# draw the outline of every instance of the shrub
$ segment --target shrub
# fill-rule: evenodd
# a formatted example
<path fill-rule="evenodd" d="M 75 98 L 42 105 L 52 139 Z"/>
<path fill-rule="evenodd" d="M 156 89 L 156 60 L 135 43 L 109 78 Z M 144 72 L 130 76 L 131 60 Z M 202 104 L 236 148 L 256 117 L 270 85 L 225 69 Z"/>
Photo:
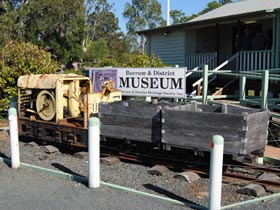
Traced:
<path fill-rule="evenodd" d="M 145 68 L 152 67 L 163 67 L 164 65 L 161 60 L 161 59 L 154 56 L 154 54 L 151 54 L 150 58 L 148 55 L 144 54 L 134 54 L 130 56 L 129 60 L 125 65 L 124 63 L 124 67 L 141 67 Z"/>
<path fill-rule="evenodd" d="M 2 49 L 0 49 L 0 69 L 1 73 L 0 80 L 0 112 L 8 109 L 10 100 L 11 97 L 17 94 L 17 80 L 19 76 L 24 75 L 30 74 L 55 73 L 59 69 L 60 65 L 56 62 L 51 60 L 51 54 L 42 49 L 37 46 L 30 43 L 26 43 L 14 41 L 9 41 L 11 42 L 6 43 Z"/>

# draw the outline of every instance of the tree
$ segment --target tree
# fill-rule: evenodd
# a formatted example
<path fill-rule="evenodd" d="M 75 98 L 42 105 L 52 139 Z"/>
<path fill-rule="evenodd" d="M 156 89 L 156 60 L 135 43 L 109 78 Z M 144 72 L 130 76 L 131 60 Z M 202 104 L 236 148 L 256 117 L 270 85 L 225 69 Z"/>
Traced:
<path fill-rule="evenodd" d="M 222 6 L 221 4 L 216 1 L 211 1 L 213 2 L 209 2 L 207 5 L 207 7 L 197 14 L 200 15 L 204 14 L 219 7 Z"/>
<path fill-rule="evenodd" d="M 219 7 L 223 5 L 223 4 L 230 3 L 233 1 L 231 0 L 219 0 L 219 2 L 215 1 L 213 1 L 208 3 L 206 8 L 197 14 L 200 15 L 204 14 Z"/>
<path fill-rule="evenodd" d="M 128 3 L 125 4 L 125 8 L 123 14 L 124 18 L 128 20 L 127 24 L 126 22 L 126 27 L 128 31 L 128 33 L 133 34 L 137 31 L 141 30 L 154 28 L 160 25 L 163 21 L 163 19 L 161 15 L 161 6 L 158 2 L 157 0 L 132 0 L 132 4 Z"/>
<path fill-rule="evenodd" d="M 49 73 L 53 73 L 59 69 L 60 65 L 56 62 L 51 60 L 51 54 L 41 49 L 37 46 L 30 43 L 28 43 L 9 41 L 0 51 L 0 69 L 1 73 L 0 82 L 0 111 L 7 110 L 9 106 L 9 102 L 11 97 L 17 94 L 17 80 L 20 75 L 31 74 Z"/>
<path fill-rule="evenodd" d="M 86 5 L 87 11 L 86 13 L 87 17 L 86 28 L 87 36 L 87 40 L 95 41 L 100 38 L 104 38 L 104 36 L 111 35 L 115 33 L 119 30 L 118 21 L 118 20 L 112 11 L 111 11 L 113 7 L 113 3 L 112 5 L 107 2 L 107 0 L 87 0 L 87 7 Z"/>
<path fill-rule="evenodd" d="M 103 39 L 101 38 L 95 41 L 91 41 L 89 46 L 86 52 L 85 53 L 84 61 L 88 64 L 93 65 L 99 65 L 100 62 L 101 64 L 102 59 L 106 58 L 109 54 L 109 50 L 106 41 Z"/>
<path fill-rule="evenodd" d="M 83 0 L 30 0 L 24 9 L 26 15 L 22 17 L 24 20 L 26 33 L 26 40 L 38 45 L 47 47 L 51 53 L 53 53 L 57 58 L 59 60 L 66 64 L 76 61 L 80 61 L 82 58 L 82 44 L 85 34 L 84 28 L 85 26 L 85 19 L 84 17 L 85 9 Z"/>
<path fill-rule="evenodd" d="M 132 46 L 136 52 L 139 45 L 137 44 L 138 42 L 136 31 L 140 31 L 141 30 L 154 28 L 159 26 L 164 22 L 162 17 L 161 6 L 157 0 L 132 0 L 132 4 L 128 3 L 125 4 L 125 8 L 123 13 L 123 17 L 128 20 L 126 24 L 126 27 L 128 31 L 128 35 L 131 37 L 132 43 L 136 46 Z M 140 41 L 144 41 L 143 39 Z"/>
<path fill-rule="evenodd" d="M 229 3 L 233 2 L 231 1 L 233 0 L 219 0 L 219 3 L 223 5 Z"/>
<path fill-rule="evenodd" d="M 127 37 L 123 33 L 119 31 L 119 24 L 118 19 L 112 11 L 115 4 L 110 4 L 105 0 L 88 0 L 86 8 L 87 8 L 86 17 L 86 32 L 87 34 L 83 44 L 85 53 L 88 55 L 88 52 L 92 50 L 90 50 L 92 42 L 94 42 L 100 39 L 104 40 L 109 51 L 109 53 L 106 58 L 102 57 L 101 63 L 115 63 L 122 62 L 123 57 L 123 53 L 129 52 L 129 48 L 127 42 Z M 84 59 L 88 61 L 88 57 Z"/>
<path fill-rule="evenodd" d="M 20 24 L 20 20 L 19 15 L 20 17 L 20 12 L 18 9 L 18 5 L 21 4 L 21 0 L 2 0 L 0 3 L 0 46 L 1 46 L 8 40 L 21 39 L 22 41 L 23 37 L 23 33 L 22 24 Z M 23 5 L 25 1 L 22 1 Z"/>
<path fill-rule="evenodd" d="M 173 21 L 172 23 L 173 25 L 177 24 L 181 24 L 184 23 L 197 16 L 198 15 L 193 14 L 192 16 L 186 16 L 184 12 L 181 10 L 171 10 L 170 13 L 170 17 L 171 17 Z"/>
<path fill-rule="evenodd" d="M 173 23 L 171 24 L 179 24 L 184 23 L 200 15 L 204 14 L 221 6 L 227 3 L 231 3 L 233 1 L 231 0 L 219 0 L 219 2 L 215 1 L 209 2 L 207 5 L 207 7 L 197 14 L 193 14 L 192 16 L 186 16 L 184 12 L 181 10 L 172 10 L 170 11 L 170 15 L 173 20 Z"/>

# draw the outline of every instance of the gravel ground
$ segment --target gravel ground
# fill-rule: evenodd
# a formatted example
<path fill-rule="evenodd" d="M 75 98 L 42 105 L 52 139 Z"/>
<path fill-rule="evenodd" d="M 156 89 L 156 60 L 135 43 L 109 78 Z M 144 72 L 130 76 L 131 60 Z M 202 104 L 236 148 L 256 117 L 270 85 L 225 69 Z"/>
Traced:
<path fill-rule="evenodd" d="M 196 182 L 189 184 L 182 180 L 174 178 L 175 172 L 169 171 L 167 175 L 161 176 L 156 176 L 148 174 L 147 171 L 148 167 L 140 165 L 126 163 L 122 163 L 112 166 L 101 164 L 101 180 L 110 183 L 162 196 L 186 202 L 190 202 L 200 206 L 207 206 L 208 190 L 209 184 L 208 179 L 203 178 Z M 88 172 L 88 165 L 86 160 L 76 158 L 71 155 L 58 152 L 51 154 L 46 154 L 40 146 L 33 144 L 32 145 L 20 142 L 20 157 L 22 162 L 55 170 L 61 171 L 82 176 L 87 176 Z M 236 191 L 244 186 L 237 182 L 233 183 L 224 181 L 222 188 L 222 206 L 240 202 L 247 200 L 254 199 L 254 197 L 241 194 L 236 192 Z M 10 150 L 8 133 L 4 131 L 0 131 L 0 156 L 5 157 L 10 157 Z M 182 208 L 182 207 L 175 206 L 169 207 L 169 209 Z M 271 192 L 266 192 L 266 195 L 271 195 Z M 79 190 L 85 190 L 88 188 L 84 187 Z M 251 208 L 256 210 L 259 205 L 255 205 L 257 207 Z M 135 209 L 137 208 L 123 208 L 121 209 Z M 159 204 L 158 209 L 163 209 Z M 145 209 L 155 209 L 153 208 L 142 208 Z M 266 208 L 270 210 L 275 208 Z M 271 204 L 265 203 L 266 206 Z"/>

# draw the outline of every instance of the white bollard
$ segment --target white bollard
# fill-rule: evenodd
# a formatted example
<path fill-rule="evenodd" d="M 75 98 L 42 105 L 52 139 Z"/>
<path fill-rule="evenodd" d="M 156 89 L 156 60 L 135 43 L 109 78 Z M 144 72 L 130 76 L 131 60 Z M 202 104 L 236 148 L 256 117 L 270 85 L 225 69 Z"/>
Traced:
<path fill-rule="evenodd" d="M 12 168 L 16 169 L 19 168 L 20 164 L 19 147 L 18 127 L 17 116 L 17 112 L 15 108 L 11 107 L 8 111 L 9 125 L 10 141 L 11 153 L 11 162 Z"/>
<path fill-rule="evenodd" d="M 96 188 L 100 187 L 100 120 L 96 117 L 94 117 L 89 119 L 88 138 L 88 162 L 89 166 L 88 171 L 88 187 L 91 188 Z"/>
<path fill-rule="evenodd" d="M 208 209 L 211 210 L 220 210 L 221 208 L 221 200 L 222 180 L 223 160 L 224 140 L 222 136 L 218 135 L 214 135 L 213 137 L 213 141 L 211 141 L 211 150 L 210 171 L 210 183 L 208 201 Z"/>

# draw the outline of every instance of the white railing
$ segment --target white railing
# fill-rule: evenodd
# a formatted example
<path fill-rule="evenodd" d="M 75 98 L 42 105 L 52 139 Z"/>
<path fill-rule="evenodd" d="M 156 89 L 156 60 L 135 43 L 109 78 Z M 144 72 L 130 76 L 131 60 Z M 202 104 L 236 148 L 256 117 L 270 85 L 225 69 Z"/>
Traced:
<path fill-rule="evenodd" d="M 270 69 L 271 67 L 272 50 L 262 50 L 260 51 L 242 51 L 238 52 L 238 56 L 239 60 L 238 65 L 238 70 L 240 71 L 244 71 L 263 70 Z"/>
<path fill-rule="evenodd" d="M 217 65 L 217 52 L 211 52 L 207 53 L 200 53 L 186 56 L 186 67 L 191 70 L 194 71 L 198 70 L 202 70 L 204 65 L 208 65 L 210 69 L 214 69 Z M 186 76 L 187 77 L 194 73 L 193 72 L 189 72 Z M 199 73 L 195 73 L 196 76 L 200 76 L 203 74 Z"/>

